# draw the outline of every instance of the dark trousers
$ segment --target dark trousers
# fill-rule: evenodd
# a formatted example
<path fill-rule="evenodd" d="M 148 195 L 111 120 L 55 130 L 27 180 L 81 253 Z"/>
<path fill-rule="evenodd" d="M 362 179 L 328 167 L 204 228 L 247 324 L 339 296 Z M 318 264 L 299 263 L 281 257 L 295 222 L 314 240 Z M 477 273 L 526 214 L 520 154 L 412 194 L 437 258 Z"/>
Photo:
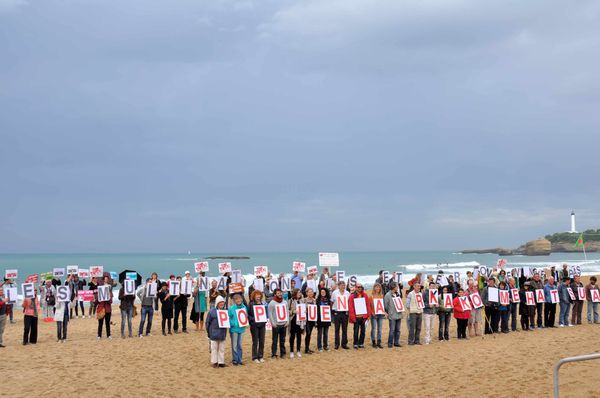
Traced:
<path fill-rule="evenodd" d="M 315 324 L 315 322 L 308 321 L 306 322 L 305 333 L 305 352 L 309 352 L 310 350 L 311 335 Z"/>
<path fill-rule="evenodd" d="M 490 334 L 499 332 L 498 331 L 499 315 L 499 311 L 497 307 L 489 306 L 485 306 L 485 334 Z"/>
<path fill-rule="evenodd" d="M 422 322 L 422 313 L 409 313 L 409 329 L 408 344 L 411 345 L 416 344 L 420 344 L 420 334 Z"/>
<path fill-rule="evenodd" d="M 506 308 L 506 309 L 499 311 L 500 323 L 500 330 L 504 333 L 508 333 L 509 331 L 509 325 L 508 327 L 510 313 L 509 308 Z"/>
<path fill-rule="evenodd" d="M 272 356 L 277 356 L 277 346 L 279 342 L 280 356 L 284 357 L 286 353 L 285 344 L 286 333 L 287 327 L 285 326 L 273 326 L 272 331 L 272 351 L 271 349 Z"/>
<path fill-rule="evenodd" d="M 70 316 L 72 319 L 73 313 L 73 307 L 74 307 L 76 315 L 77 317 L 79 314 L 79 313 L 78 309 L 81 308 L 81 312 L 82 316 L 85 316 L 84 303 L 83 301 L 76 300 L 74 304 L 76 304 L 75 305 L 70 308 Z"/>
<path fill-rule="evenodd" d="M 27 343 L 36 344 L 37 342 L 38 322 L 38 318 L 34 316 L 28 315 L 24 315 L 24 325 L 23 344 L 29 344 Z"/>
<path fill-rule="evenodd" d="M 186 301 L 185 305 L 176 304 L 175 307 L 174 320 L 173 329 L 176 333 L 177 332 L 179 328 L 179 317 L 181 313 L 182 319 L 182 331 L 186 331 L 187 329 L 187 322 L 186 318 L 187 308 L 187 303 Z"/>
<path fill-rule="evenodd" d="M 544 319 L 543 313 L 543 309 L 544 303 L 536 303 L 535 309 L 536 307 L 537 321 L 537 327 L 539 328 L 543 326 L 543 317 Z"/>
<path fill-rule="evenodd" d="M 63 319 L 63 321 L 57 322 L 56 321 L 57 327 L 57 340 L 66 340 L 67 338 L 67 329 L 69 318 L 67 313 L 66 310 Z"/>
<path fill-rule="evenodd" d="M 518 304 L 516 303 L 511 303 L 509 309 L 511 321 L 511 330 L 516 332 L 517 328 L 517 320 L 518 308 Z"/>
<path fill-rule="evenodd" d="M 165 326 L 168 326 L 168 332 L 171 333 L 172 322 L 171 318 L 164 318 L 163 316 L 162 321 L 162 329 L 163 335 L 165 332 Z"/>
<path fill-rule="evenodd" d="M 89 312 L 88 314 L 90 317 L 93 313 L 95 316 L 96 312 L 96 304 L 92 301 L 91 300 L 89 308 Z"/>
<path fill-rule="evenodd" d="M 98 337 L 102 337 L 103 323 L 105 324 L 106 332 L 106 336 L 109 337 L 111 336 L 110 323 L 111 318 L 111 314 L 110 312 L 106 312 L 104 318 L 99 320 L 98 321 Z"/>
<path fill-rule="evenodd" d="M 443 340 L 449 340 L 449 331 L 448 331 L 452 315 L 452 312 L 439 311 L 438 314 L 439 320 L 438 337 L 440 341 Z"/>
<path fill-rule="evenodd" d="M 341 343 L 342 347 L 346 347 L 348 343 L 347 333 L 348 321 L 348 317 L 347 312 L 334 312 L 335 337 L 335 348 L 337 349 L 340 345 L 340 328 L 342 333 L 341 338 Z"/>
<path fill-rule="evenodd" d="M 265 323 L 256 323 L 250 326 L 252 340 L 252 360 L 258 359 L 262 359 L 264 354 L 265 334 Z"/>
<path fill-rule="evenodd" d="M 290 346 L 290 352 L 294 353 L 294 344 L 296 341 L 296 352 L 300 352 L 301 350 L 301 344 L 302 330 L 300 326 L 296 324 L 295 318 L 296 317 L 292 318 L 292 323 L 290 329 L 290 334 L 289 338 Z"/>
<path fill-rule="evenodd" d="M 468 324 L 468 319 L 457 319 L 457 333 L 458 339 L 467 339 L 466 332 Z"/>
<path fill-rule="evenodd" d="M 554 327 L 555 323 L 556 308 L 556 304 L 554 303 L 544 303 L 544 326 L 547 327 Z"/>
<path fill-rule="evenodd" d="M 583 305 L 584 302 L 579 300 L 575 300 L 572 304 L 571 317 L 571 321 L 572 325 L 581 324 L 582 313 Z"/>
<path fill-rule="evenodd" d="M 359 318 L 357 317 L 354 324 L 353 329 L 353 344 L 356 348 L 356 346 L 361 346 L 361 348 L 364 344 L 365 337 L 366 331 L 365 319 L 363 318 Z"/>
<path fill-rule="evenodd" d="M 323 326 L 317 326 L 317 347 L 319 350 L 328 348 L 328 335 L 329 325 L 325 325 Z"/>

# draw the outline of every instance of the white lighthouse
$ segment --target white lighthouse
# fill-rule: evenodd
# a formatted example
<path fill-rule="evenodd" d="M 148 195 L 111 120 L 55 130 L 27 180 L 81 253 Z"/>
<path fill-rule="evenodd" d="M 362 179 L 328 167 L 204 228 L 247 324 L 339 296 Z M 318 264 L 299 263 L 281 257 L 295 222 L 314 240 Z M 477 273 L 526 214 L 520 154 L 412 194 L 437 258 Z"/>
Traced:
<path fill-rule="evenodd" d="M 573 233 L 577 233 L 575 219 L 575 214 L 573 210 L 571 213 L 571 230 L 568 232 Z"/>

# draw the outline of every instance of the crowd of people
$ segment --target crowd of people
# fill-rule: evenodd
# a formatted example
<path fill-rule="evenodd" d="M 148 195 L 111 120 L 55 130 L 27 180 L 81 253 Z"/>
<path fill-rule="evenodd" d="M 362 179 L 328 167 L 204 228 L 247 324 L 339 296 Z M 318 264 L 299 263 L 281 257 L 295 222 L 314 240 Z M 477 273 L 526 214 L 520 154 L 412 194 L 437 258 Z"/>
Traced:
<path fill-rule="evenodd" d="M 404 286 L 393 274 L 390 279 L 382 270 L 369 295 L 360 282 L 347 283 L 333 275 L 325 268 L 321 274 L 310 274 L 305 277 L 294 271 L 292 277 L 267 275 L 258 277 L 241 291 L 231 288 L 231 273 L 223 274 L 223 282 L 214 278 L 206 290 L 201 290 L 203 273 L 194 279 L 187 270 L 183 277 L 172 275 L 162 282 L 155 272 L 137 287 L 134 294 L 126 294 L 122 285 L 118 291 L 122 338 L 151 336 L 154 314 L 160 309 L 162 336 L 188 332 L 187 325 L 188 316 L 197 331 L 205 330 L 210 341 L 210 362 L 214 368 L 225 367 L 225 348 L 228 334 L 230 340 L 233 366 L 244 365 L 242 343 L 245 332 L 250 331 L 252 341 L 251 360 L 256 363 L 264 362 L 267 329 L 271 331 L 270 358 L 298 358 L 318 352 L 350 349 L 348 327 L 352 328 L 352 349 L 359 350 L 365 348 L 368 328 L 370 332 L 371 346 L 375 349 L 401 347 L 401 321 L 405 318 L 408 330 L 407 345 L 417 345 L 423 344 L 431 344 L 435 336 L 434 321 L 437 317 L 437 339 L 442 342 L 450 340 L 451 318 L 456 318 L 456 335 L 458 339 L 467 339 L 482 334 L 504 333 L 580 325 L 584 306 L 587 302 L 587 322 L 600 323 L 598 309 L 600 294 L 596 277 L 592 276 L 586 286 L 565 266 L 561 271 L 537 272 L 527 276 L 517 270 L 508 273 L 503 269 L 492 269 L 489 274 L 468 273 L 462 281 L 455 281 L 452 275 L 417 275 Z M 56 323 L 56 340 L 63 343 L 67 340 L 68 324 L 73 319 L 86 316 L 82 291 L 89 290 L 93 294 L 86 317 L 94 316 L 98 322 L 97 339 L 111 339 L 113 289 L 118 283 L 107 273 L 101 278 L 92 278 L 89 283 L 71 274 L 63 281 L 57 278 L 42 281 L 33 298 L 23 299 L 23 344 L 36 344 L 39 318 Z M 0 288 L 0 347 L 4 347 L 2 336 L 7 321 L 14 323 L 14 304 L 6 301 L 2 288 L 14 286 L 13 280 L 6 280 Z M 191 294 L 173 293 L 170 287 L 173 281 L 193 281 Z M 70 298 L 64 301 L 57 299 L 57 286 L 69 286 Z M 136 331 L 131 322 L 138 312 L 138 302 L 140 320 Z M 385 318 L 389 325 L 387 339 L 383 336 L 382 327 Z M 100 297 L 101 286 L 108 286 L 109 297 Z M 330 326 L 333 330 L 333 348 L 329 336 Z"/>

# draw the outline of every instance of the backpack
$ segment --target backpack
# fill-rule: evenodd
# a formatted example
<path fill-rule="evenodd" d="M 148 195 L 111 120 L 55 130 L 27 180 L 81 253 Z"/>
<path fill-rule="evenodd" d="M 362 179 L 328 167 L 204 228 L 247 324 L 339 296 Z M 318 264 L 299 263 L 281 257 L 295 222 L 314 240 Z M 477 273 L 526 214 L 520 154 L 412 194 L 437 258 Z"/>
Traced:
<path fill-rule="evenodd" d="M 54 306 L 56 303 L 55 297 L 51 289 L 48 289 L 46 292 L 46 298 L 45 296 L 46 304 L 49 306 Z"/>

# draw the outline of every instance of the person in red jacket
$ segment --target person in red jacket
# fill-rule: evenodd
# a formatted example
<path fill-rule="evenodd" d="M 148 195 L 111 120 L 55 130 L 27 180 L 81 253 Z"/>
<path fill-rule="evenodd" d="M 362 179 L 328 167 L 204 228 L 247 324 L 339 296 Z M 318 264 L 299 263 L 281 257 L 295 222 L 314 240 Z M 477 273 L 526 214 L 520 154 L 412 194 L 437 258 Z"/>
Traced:
<path fill-rule="evenodd" d="M 364 291 L 362 284 L 357 283 L 354 293 L 351 294 L 348 301 L 349 315 L 349 322 L 354 324 L 353 331 L 353 349 L 364 348 L 364 344 L 366 327 L 366 321 L 371 317 L 371 305 L 369 296 Z"/>
<path fill-rule="evenodd" d="M 464 295 L 464 291 L 461 287 L 458 290 L 458 296 L 454 298 L 453 302 L 454 312 L 454 316 L 457 321 L 457 331 L 458 339 L 467 339 L 466 331 L 468 324 L 468 320 L 471 316 L 471 310 L 464 311 L 460 301 Z"/>

